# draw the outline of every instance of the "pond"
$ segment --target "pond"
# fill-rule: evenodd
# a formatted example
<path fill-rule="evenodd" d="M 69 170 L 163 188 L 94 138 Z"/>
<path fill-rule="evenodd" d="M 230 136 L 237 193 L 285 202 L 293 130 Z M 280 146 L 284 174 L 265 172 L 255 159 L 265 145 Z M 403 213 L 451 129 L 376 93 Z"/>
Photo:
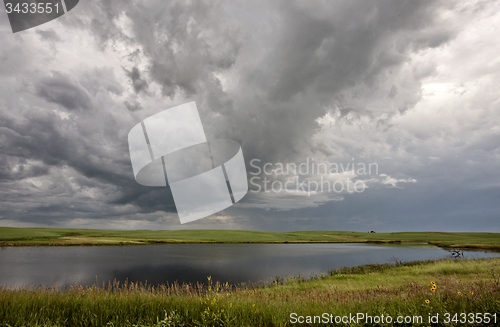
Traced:
<path fill-rule="evenodd" d="M 228 282 L 232 284 L 270 282 L 277 276 L 300 276 L 308 277 L 312 274 L 324 273 L 336 268 L 374 263 L 387 263 L 394 260 L 409 261 L 452 257 L 449 252 L 438 247 L 419 245 L 383 245 L 323 243 L 322 244 L 173 244 L 138 246 L 86 246 L 64 247 L 3 247 L 0 251 L 0 284 L 10 288 L 38 285 L 51 286 L 62 288 L 77 284 L 85 286 L 115 280 L 147 283 L 151 285 L 162 283 L 187 283 L 206 282 L 209 275 L 213 281 Z M 499 257 L 500 253 L 473 251 L 463 251 L 465 258 Z"/>

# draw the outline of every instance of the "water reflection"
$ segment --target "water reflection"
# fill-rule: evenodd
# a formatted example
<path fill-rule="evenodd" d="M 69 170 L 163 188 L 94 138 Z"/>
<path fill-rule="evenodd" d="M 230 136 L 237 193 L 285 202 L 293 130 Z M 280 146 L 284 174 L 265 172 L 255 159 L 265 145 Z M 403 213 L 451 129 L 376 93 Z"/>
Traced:
<path fill-rule="evenodd" d="M 448 251 L 431 246 L 391 246 L 356 244 L 179 244 L 174 245 L 122 246 L 82 247 L 5 247 L 0 250 L 0 283 L 11 288 L 29 285 L 40 285 L 62 287 L 78 284 L 91 285 L 97 281 L 101 284 L 111 280 L 139 282 L 155 285 L 161 283 L 188 283 L 205 282 L 208 276 L 212 276 L 212 280 L 236 284 L 243 283 L 268 282 L 277 276 L 291 276 L 316 274 L 336 268 L 373 263 L 387 263 L 394 259 L 406 261 L 452 257 Z M 463 251 L 464 258 L 491 257 L 499 257 L 499 253 Z"/>

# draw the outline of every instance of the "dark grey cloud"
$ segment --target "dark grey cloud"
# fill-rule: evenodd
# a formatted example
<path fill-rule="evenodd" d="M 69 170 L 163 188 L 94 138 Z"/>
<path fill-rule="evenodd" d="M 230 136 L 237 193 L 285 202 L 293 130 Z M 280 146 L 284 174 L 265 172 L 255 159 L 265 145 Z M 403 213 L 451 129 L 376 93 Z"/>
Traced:
<path fill-rule="evenodd" d="M 0 158 L 0 162 L 1 166 L 0 171 L 0 181 L 6 182 L 9 181 L 23 180 L 27 178 L 40 176 L 48 174 L 48 167 L 40 164 L 36 164 L 32 165 L 28 164 L 28 159 L 3 155 Z"/>
<path fill-rule="evenodd" d="M 91 105 L 91 99 L 84 88 L 83 88 L 76 82 L 71 80 L 66 76 L 58 72 L 54 72 L 52 77 L 44 78 L 38 83 L 37 90 L 38 95 L 47 101 L 58 104 L 69 110 L 82 109 L 90 109 Z"/>
<path fill-rule="evenodd" d="M 442 44 L 453 37 L 454 31 L 444 31 L 439 21 L 440 2 L 429 2 L 387 1 L 366 3 L 353 1 L 324 3 L 280 2 L 269 4 L 258 4 L 275 13 L 272 24 L 257 29 L 257 35 L 249 40 L 242 48 L 258 59 L 246 58 L 234 67 L 240 76 L 232 103 L 235 108 L 224 116 L 225 120 L 215 129 L 223 131 L 224 124 L 237 127 L 228 131 L 231 137 L 245 140 L 245 151 L 252 157 L 257 157 L 267 161 L 291 161 L 311 155 L 323 156 L 334 152 L 324 145 L 313 145 L 311 138 L 318 130 L 317 120 L 331 110 L 352 110 L 357 117 L 360 113 L 377 123 L 377 116 L 384 114 L 391 116 L 407 110 L 420 100 L 420 80 L 410 75 L 410 83 L 406 82 L 405 91 L 384 107 L 374 108 L 369 103 L 374 97 L 379 98 L 397 87 L 389 76 L 396 75 L 407 62 L 415 49 L 425 48 L 431 37 L 434 41 L 435 32 L 447 36 L 440 38 Z"/>
<path fill-rule="evenodd" d="M 141 50 L 149 60 L 148 69 L 150 78 L 161 85 L 163 95 L 172 97 L 179 91 L 191 95 L 199 92 L 203 84 L 208 82 L 211 73 L 227 69 L 233 65 L 238 53 L 239 43 L 237 36 L 237 31 L 226 25 L 223 3 L 210 1 L 198 1 L 190 3 L 176 1 L 167 3 L 159 1 L 144 3 L 111 1 L 106 3 L 92 2 L 80 9 L 85 15 L 92 16 L 91 29 L 101 46 L 105 47 L 117 42 L 123 42 L 132 48 L 141 47 Z M 126 19 L 129 31 L 125 31 L 119 21 L 120 18 Z M 80 19 L 75 18 L 68 23 L 80 26 Z M 137 49 L 133 49 L 130 54 L 136 53 Z"/>
<path fill-rule="evenodd" d="M 58 42 L 62 40 L 54 30 L 45 30 L 39 29 L 35 31 L 42 38 L 40 39 L 51 42 Z"/>
<path fill-rule="evenodd" d="M 62 74 L 48 71 L 46 78 L 35 79 L 35 83 L 26 89 L 18 88 L 11 96 L 4 92 L 3 99 L 14 98 L 22 94 L 30 105 L 26 106 L 14 100 L 8 111 L 6 107 L 0 111 L 0 138 L 2 142 L 0 160 L 3 164 L 0 173 L 0 178 L 6 187 L 0 197 L 10 205 L 3 207 L 1 215 L 12 219 L 16 217 L 25 221 L 57 224 L 67 218 L 70 211 L 73 216 L 89 218 L 108 218 L 124 212 L 120 207 L 129 206 L 128 213 L 151 212 L 161 211 L 168 212 L 175 210 L 169 188 L 157 189 L 147 188 L 137 184 L 130 169 L 130 162 L 126 135 L 135 122 L 126 113 L 126 108 L 113 112 L 109 106 L 112 97 L 122 95 L 123 89 L 116 79 L 112 69 L 104 67 L 85 71 L 71 78 Z M 40 95 L 50 101 L 44 102 L 39 100 Z M 30 199 L 29 204 L 25 204 L 27 193 Z M 21 213 L 16 213 L 17 208 L 23 208 Z"/>
<path fill-rule="evenodd" d="M 141 104 L 136 101 L 132 99 L 133 100 L 126 100 L 124 103 L 124 104 L 128 110 L 132 112 L 136 111 L 141 110 L 143 109 L 141 105 Z"/>
<path fill-rule="evenodd" d="M 454 30 L 443 29 L 439 16 L 443 4 L 437 2 L 385 1 L 369 3 L 353 1 L 307 4 L 299 2 L 263 2 L 254 5 L 255 15 L 247 18 L 239 5 L 224 4 L 200 1 L 193 3 L 174 2 L 169 5 L 151 2 L 144 6 L 131 3 L 123 5 L 114 2 L 92 3 L 82 9 L 93 13 L 94 34 L 103 47 L 122 42 L 144 55 L 143 65 L 147 66 L 147 77 L 160 86 L 163 95 L 173 97 L 178 92 L 198 102 L 204 121 L 208 122 L 207 133 L 214 137 L 228 137 L 245 141 L 245 150 L 250 156 L 270 160 L 291 160 L 311 154 L 311 150 L 321 148 L 323 153 L 333 153 L 324 145 L 314 146 L 309 139 L 317 132 L 316 119 L 324 115 L 333 107 L 345 108 L 350 97 L 355 96 L 362 106 L 378 93 L 390 93 L 397 85 L 386 86 L 387 75 L 398 71 L 409 59 L 412 51 L 442 45 L 456 35 Z M 381 110 L 390 115 L 407 110 L 420 99 L 420 80 L 415 77 L 412 85 L 406 85 L 396 109 L 390 106 Z M 229 70 L 239 75 L 238 84 L 229 94 L 223 87 L 216 74 Z M 143 74 L 137 67 L 132 67 L 127 74 L 131 79 L 136 94 L 147 87 Z M 129 110 L 136 111 L 141 107 L 138 101 L 128 100 L 124 103 Z M 267 26 L 258 15 L 270 11 Z M 371 108 L 357 107 L 351 109 L 371 113 Z M 238 56 L 242 48 L 246 54 Z M 373 116 L 381 114 L 380 109 Z"/>
<path fill-rule="evenodd" d="M 148 87 L 148 85 L 147 81 L 142 78 L 141 79 L 141 74 L 138 68 L 137 67 L 133 67 L 131 71 L 126 71 L 127 76 L 130 78 L 132 85 L 134 89 L 135 93 L 140 93 L 141 91 L 146 92 Z"/>

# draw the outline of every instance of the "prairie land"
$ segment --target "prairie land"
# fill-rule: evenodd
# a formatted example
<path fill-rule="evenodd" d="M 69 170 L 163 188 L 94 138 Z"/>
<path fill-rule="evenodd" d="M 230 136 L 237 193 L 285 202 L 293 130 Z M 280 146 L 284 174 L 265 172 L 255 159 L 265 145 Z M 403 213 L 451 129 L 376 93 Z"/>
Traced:
<path fill-rule="evenodd" d="M 20 228 L 0 227 L 0 246 L 35 246 L 39 245 L 48 246 L 89 245 L 139 245 L 169 243 L 403 243 L 424 243 L 449 248 L 473 248 L 500 251 L 500 233 L 464 233 L 442 232 L 411 232 L 377 233 L 342 231 L 321 231 L 271 232 L 236 230 L 182 230 L 162 231 L 140 230 L 110 230 L 55 228 Z"/>

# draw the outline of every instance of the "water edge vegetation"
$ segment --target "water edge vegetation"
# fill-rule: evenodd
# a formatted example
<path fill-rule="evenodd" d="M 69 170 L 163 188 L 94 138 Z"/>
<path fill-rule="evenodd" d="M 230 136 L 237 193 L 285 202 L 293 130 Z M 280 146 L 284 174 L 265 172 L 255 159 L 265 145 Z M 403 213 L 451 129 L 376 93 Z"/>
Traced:
<path fill-rule="evenodd" d="M 403 243 L 424 243 L 446 248 L 457 248 L 482 249 L 496 251 L 500 251 L 500 233 L 464 233 L 442 232 L 411 232 L 379 233 L 344 231 L 307 231 L 285 232 L 271 232 L 236 230 L 179 230 L 163 231 L 141 230 L 109 230 L 58 228 L 22 228 L 0 227 L 0 246 L 60 246 L 83 245 L 132 245 L 194 243 Z"/>
<path fill-rule="evenodd" d="M 375 264 L 332 270 L 327 273 L 306 278 L 301 276 L 285 279 L 277 277 L 271 285 L 240 286 L 213 283 L 208 275 L 206 283 L 193 285 L 146 285 L 131 283 L 120 284 L 116 281 L 103 286 L 82 287 L 77 285 L 66 290 L 33 287 L 13 290 L 0 288 L 0 326 L 6 326 L 176 326 L 291 326 L 295 316 L 323 317 L 325 313 L 340 317 L 362 313 L 373 316 L 412 317 L 413 321 L 409 324 L 390 324 L 396 326 L 429 326 L 428 317 L 440 314 L 440 322 L 432 326 L 460 326 L 460 313 L 491 313 L 489 323 L 475 321 L 467 326 L 494 326 L 492 314 L 500 314 L 500 258 L 485 259 L 454 259 L 401 262 L 397 261 L 392 264 Z M 299 324 L 319 326 L 333 324 L 320 322 Z M 360 321 L 349 326 L 363 326 L 366 322 Z M 445 319 L 446 313 L 451 314 L 446 324 Z M 452 316 L 458 314 L 454 322 Z"/>

